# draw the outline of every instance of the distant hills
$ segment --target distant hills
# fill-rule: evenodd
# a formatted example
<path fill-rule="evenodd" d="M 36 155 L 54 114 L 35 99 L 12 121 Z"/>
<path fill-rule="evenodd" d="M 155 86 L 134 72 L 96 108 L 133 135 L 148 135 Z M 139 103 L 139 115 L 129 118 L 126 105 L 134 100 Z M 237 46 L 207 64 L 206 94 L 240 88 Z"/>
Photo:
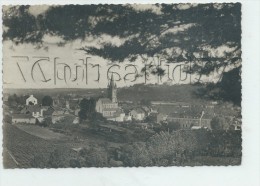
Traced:
<path fill-rule="evenodd" d="M 82 89 L 74 88 L 56 88 L 54 89 L 4 89 L 3 93 L 14 94 L 21 95 L 40 94 L 44 94 L 52 96 L 52 95 L 63 94 L 76 94 L 80 95 L 87 94 L 98 94 L 100 91 L 100 93 L 106 89 L 86 89 L 80 88 Z"/>
<path fill-rule="evenodd" d="M 127 87 L 121 88 L 118 92 L 118 99 L 120 100 L 139 101 L 143 99 L 157 101 L 175 101 L 188 102 L 192 102 L 198 99 L 200 99 L 194 94 L 200 87 L 201 89 L 201 85 L 192 85 L 187 84 L 183 85 L 174 85 L 170 86 L 166 85 L 135 85 L 131 87 Z"/>
<path fill-rule="evenodd" d="M 202 85 L 191 85 L 187 84 L 183 85 L 171 85 L 173 86 L 165 85 L 152 85 L 136 84 L 136 85 L 129 87 L 118 88 L 118 100 L 123 101 L 139 101 L 143 99 L 157 101 L 176 101 L 191 102 L 198 101 L 199 98 L 194 94 L 198 89 L 202 87 Z M 76 94 L 82 96 L 96 97 L 99 96 L 106 96 L 106 88 L 92 89 L 74 89 L 59 88 L 55 89 L 5 89 L 3 93 L 22 95 L 28 95 L 32 94 L 37 95 L 48 95 L 53 96 L 58 94 L 67 95 L 72 94 Z"/>

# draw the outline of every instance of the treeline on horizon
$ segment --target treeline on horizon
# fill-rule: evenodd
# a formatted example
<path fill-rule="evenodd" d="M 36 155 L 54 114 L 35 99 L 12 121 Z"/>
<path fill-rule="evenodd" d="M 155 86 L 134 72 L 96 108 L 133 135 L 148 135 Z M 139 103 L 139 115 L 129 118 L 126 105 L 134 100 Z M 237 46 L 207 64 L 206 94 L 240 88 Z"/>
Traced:
<path fill-rule="evenodd" d="M 201 83 L 190 84 L 168 85 L 137 84 L 129 87 L 122 87 L 118 88 L 118 97 L 119 101 L 140 101 L 144 99 L 147 99 L 151 101 L 180 101 L 192 103 L 195 100 L 217 100 L 233 102 L 236 105 L 241 106 L 241 81 L 234 80 L 224 75 L 224 81 L 216 84 L 210 83 L 205 84 Z M 71 94 L 75 94 L 80 96 L 99 97 L 106 97 L 106 88 L 93 89 L 63 88 L 58 88 L 56 89 L 5 89 L 3 94 L 14 95 L 12 94 L 21 95 L 27 95 L 34 94 L 37 98 L 37 96 L 41 97 L 44 95 L 56 96 L 57 94 L 64 95 Z M 236 71 L 234 74 L 238 74 Z"/>

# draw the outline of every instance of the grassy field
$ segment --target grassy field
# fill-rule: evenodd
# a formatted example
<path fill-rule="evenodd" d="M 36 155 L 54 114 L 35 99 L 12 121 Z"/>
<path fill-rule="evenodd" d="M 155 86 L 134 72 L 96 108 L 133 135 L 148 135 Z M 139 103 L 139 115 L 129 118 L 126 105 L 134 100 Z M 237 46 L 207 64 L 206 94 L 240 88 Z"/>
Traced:
<path fill-rule="evenodd" d="M 25 132 L 38 137 L 46 140 L 54 140 L 52 139 L 61 140 L 66 138 L 66 136 L 65 135 L 58 133 L 56 133 L 52 131 L 47 128 L 40 127 L 40 126 L 24 124 L 19 124 L 15 126 L 17 126 L 17 127 Z"/>
<path fill-rule="evenodd" d="M 25 132 L 10 124 L 5 124 L 3 128 L 4 140 L 4 148 L 11 152 L 19 164 L 17 166 L 21 168 L 27 168 L 31 166 L 30 163 L 33 159 L 35 155 L 40 154 L 46 155 L 50 153 L 54 150 L 55 146 L 54 144 L 50 143 L 47 142 L 47 141 L 35 136 L 29 134 Z M 3 159 L 6 159 L 5 155 Z M 8 168 L 10 167 L 5 167 Z"/>
<path fill-rule="evenodd" d="M 3 139 L 4 149 L 11 153 L 18 163 L 17 168 L 29 168 L 33 167 L 33 163 L 35 160 L 40 161 L 47 161 L 51 154 L 57 150 L 65 156 L 61 158 L 65 165 L 69 166 L 69 159 L 73 157 L 72 147 L 77 146 L 71 141 L 67 140 L 61 141 L 62 140 L 51 139 L 47 140 L 28 133 L 20 129 L 13 125 L 9 124 L 4 124 L 3 129 L 4 138 Z M 4 163 L 5 168 L 14 168 L 13 163 L 7 153 L 3 153 L 3 157 L 5 164 Z"/>

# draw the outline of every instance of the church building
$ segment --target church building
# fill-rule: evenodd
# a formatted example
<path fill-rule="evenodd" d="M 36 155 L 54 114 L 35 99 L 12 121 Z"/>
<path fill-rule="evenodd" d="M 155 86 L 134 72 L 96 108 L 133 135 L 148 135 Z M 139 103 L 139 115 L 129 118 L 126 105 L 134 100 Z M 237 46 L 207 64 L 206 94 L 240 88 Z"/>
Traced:
<path fill-rule="evenodd" d="M 118 107 L 117 94 L 117 86 L 115 82 L 114 81 L 113 74 L 110 81 L 110 82 L 108 85 L 107 94 L 107 98 L 100 98 L 96 103 L 96 111 L 100 113 L 106 118 L 109 120 L 118 121 L 123 121 L 123 119 L 125 115 L 123 111 Z"/>

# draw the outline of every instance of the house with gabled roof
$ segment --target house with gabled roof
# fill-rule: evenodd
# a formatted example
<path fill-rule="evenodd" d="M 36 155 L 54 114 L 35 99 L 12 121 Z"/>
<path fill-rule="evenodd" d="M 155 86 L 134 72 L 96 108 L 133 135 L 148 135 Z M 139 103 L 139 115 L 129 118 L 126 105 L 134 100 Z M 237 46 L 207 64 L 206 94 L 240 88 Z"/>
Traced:
<path fill-rule="evenodd" d="M 45 106 L 41 106 L 37 104 L 35 105 L 27 105 L 21 110 L 21 114 L 26 114 L 31 115 L 31 116 L 40 120 L 43 120 L 44 115 L 44 111 L 45 113 L 49 108 Z"/>
<path fill-rule="evenodd" d="M 146 115 L 146 113 L 143 109 L 138 107 L 139 108 L 135 108 L 130 111 L 129 114 L 132 118 L 132 119 L 141 121 L 145 119 Z"/>
<path fill-rule="evenodd" d="M 54 108 L 54 110 L 51 116 L 52 119 L 52 123 L 56 123 L 60 121 L 66 117 L 66 116 L 70 116 L 73 114 L 69 114 L 71 113 L 66 109 L 60 108 L 56 107 L 58 108 Z"/>
<path fill-rule="evenodd" d="M 38 104 L 38 100 L 32 95 L 30 95 L 26 100 L 26 105 L 37 105 Z"/>

